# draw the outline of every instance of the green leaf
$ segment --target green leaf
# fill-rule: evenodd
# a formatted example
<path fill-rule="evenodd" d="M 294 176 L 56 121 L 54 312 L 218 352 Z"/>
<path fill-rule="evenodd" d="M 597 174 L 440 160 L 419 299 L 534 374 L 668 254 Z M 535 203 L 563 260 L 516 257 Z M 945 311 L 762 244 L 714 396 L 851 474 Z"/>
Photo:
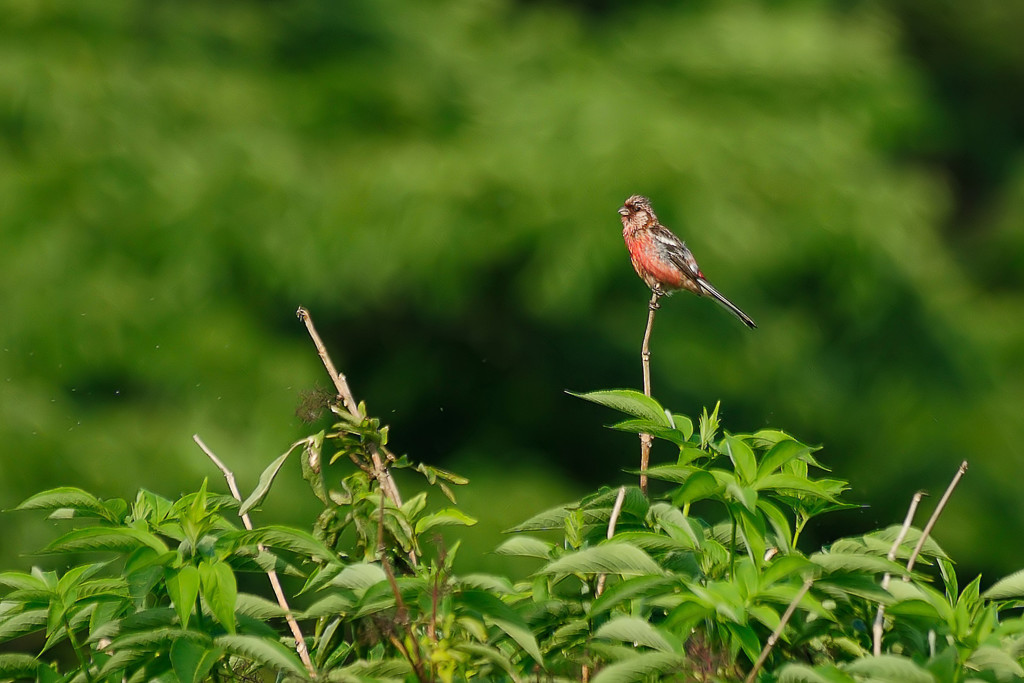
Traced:
<path fill-rule="evenodd" d="M 173 670 L 181 683 L 197 683 L 203 679 L 224 652 L 221 647 L 211 646 L 181 637 L 172 644 L 169 655 Z"/>
<path fill-rule="evenodd" d="M 537 514 L 526 521 L 512 528 L 505 531 L 505 533 L 516 533 L 526 531 L 559 530 L 563 528 L 565 520 L 569 513 L 566 506 L 562 505 L 547 510 Z"/>
<path fill-rule="evenodd" d="M 508 635 L 528 654 L 539 664 L 543 667 L 543 658 L 535 637 L 523 617 L 500 599 L 485 591 L 469 590 L 460 592 L 457 596 L 457 604 L 458 608 L 471 610 L 480 614 Z"/>
<path fill-rule="evenodd" d="M 665 440 L 680 446 L 684 445 L 687 441 L 688 437 L 685 433 L 677 429 L 663 426 L 649 420 L 643 419 L 630 419 L 611 425 L 610 428 L 621 431 L 638 434 L 649 434 L 657 438 Z"/>
<path fill-rule="evenodd" d="M 228 632 L 233 634 L 235 630 L 235 608 L 237 596 L 237 586 L 234 574 L 230 566 L 224 561 L 202 561 L 199 566 L 199 572 L 202 594 L 211 612 Z"/>
<path fill-rule="evenodd" d="M 992 672 L 997 680 L 1024 680 L 1024 668 L 1007 651 L 992 645 L 981 645 L 969 656 L 965 664 L 968 669 L 980 672 Z"/>
<path fill-rule="evenodd" d="M 845 673 L 834 666 L 830 665 L 821 666 L 813 668 L 807 665 L 790 663 L 783 666 L 779 673 L 779 683 L 856 683 L 856 679 Z"/>
<path fill-rule="evenodd" d="M 673 588 L 678 585 L 678 579 L 671 576 L 652 576 L 648 575 L 628 578 L 614 583 L 609 582 L 605 591 L 592 602 L 589 612 L 591 618 L 598 616 L 616 607 L 624 602 L 639 598 L 648 598 L 671 593 Z"/>
<path fill-rule="evenodd" d="M 572 395 L 605 406 L 636 417 L 645 419 L 663 427 L 672 427 L 663 407 L 654 399 L 634 390 L 607 390 L 582 393 L 566 392 Z"/>
<path fill-rule="evenodd" d="M 648 647 L 661 652 L 672 653 L 681 653 L 682 645 L 676 637 L 653 626 L 645 620 L 636 617 L 622 616 L 613 619 L 601 626 L 595 634 L 596 637 L 617 640 L 640 646 Z"/>
<path fill-rule="evenodd" d="M 144 545 L 152 548 L 159 553 L 169 552 L 167 546 L 155 535 L 138 529 L 121 527 L 115 528 L 95 526 L 71 531 L 50 543 L 42 552 L 48 553 L 95 552 L 115 552 L 122 553 L 132 551 Z"/>
<path fill-rule="evenodd" d="M 679 487 L 672 494 L 673 505 L 680 506 L 711 497 L 720 491 L 720 484 L 712 475 L 704 471 L 698 471 L 691 476 Z"/>
<path fill-rule="evenodd" d="M 1017 599 L 1024 598 L 1024 570 L 1020 570 L 998 581 L 983 593 L 984 598 L 992 600 Z"/>
<path fill-rule="evenodd" d="M 647 553 L 632 545 L 614 541 L 603 544 L 566 555 L 548 564 L 538 572 L 543 574 L 600 573 L 627 575 L 661 575 L 665 573 Z"/>
<path fill-rule="evenodd" d="M 306 678 L 307 674 L 301 662 L 296 655 L 287 648 L 275 640 L 245 635 L 224 635 L 214 639 L 216 645 L 231 653 L 267 667 L 300 677 Z"/>
<path fill-rule="evenodd" d="M 807 494 L 833 502 L 838 502 L 829 492 L 815 482 L 799 476 L 790 474 L 777 473 L 767 475 L 756 480 L 753 484 L 753 488 L 760 491 L 771 489 L 787 492 L 791 492 Z"/>
<path fill-rule="evenodd" d="M 334 585 L 353 590 L 358 594 L 372 586 L 387 580 L 385 572 L 378 564 L 364 563 L 356 563 L 348 566 L 336 577 L 330 582 Z"/>
<path fill-rule="evenodd" d="M 647 680 L 652 676 L 664 674 L 683 669 L 686 664 L 686 656 L 661 652 L 642 652 L 622 661 L 606 666 L 592 679 L 592 683 L 635 683 Z"/>
<path fill-rule="evenodd" d="M 881 683 L 933 683 L 935 679 L 929 672 L 916 664 L 908 658 L 895 655 L 882 655 L 878 656 L 866 656 L 853 661 L 843 667 L 846 672 L 868 677 L 873 681 Z"/>
<path fill-rule="evenodd" d="M 514 556 L 533 557 L 546 560 L 550 559 L 554 544 L 535 538 L 523 535 L 517 535 L 500 544 L 494 551 L 496 554 Z"/>
<path fill-rule="evenodd" d="M 735 471 L 741 483 L 748 484 L 755 479 L 757 468 L 756 460 L 753 451 L 744 441 L 737 437 L 730 435 L 724 438 L 724 450 L 733 463 Z"/>
<path fill-rule="evenodd" d="M 36 680 L 40 662 L 34 657 L 24 654 L 10 653 L 12 654 L 0 654 L 0 679 L 22 679 L 24 678 Z"/>
<path fill-rule="evenodd" d="M 888 573 L 901 576 L 905 573 L 905 566 L 882 557 L 859 553 L 837 552 L 821 552 L 812 554 L 809 559 L 828 572 L 849 572 Z"/>
<path fill-rule="evenodd" d="M 198 568 L 190 564 L 177 569 L 164 568 L 166 590 L 176 612 L 182 629 L 187 629 L 190 618 L 195 606 L 200 587 L 200 573 Z"/>
<path fill-rule="evenodd" d="M 46 510 L 69 509 L 91 516 L 99 517 L 113 521 L 118 521 L 110 518 L 110 512 L 105 504 L 92 494 L 75 487 L 58 487 L 33 495 L 18 505 L 14 510 Z"/>
<path fill-rule="evenodd" d="M 273 461 L 262 473 L 255 489 L 242 504 L 239 510 L 239 516 L 245 515 L 255 507 L 262 503 L 269 492 L 271 486 L 280 469 L 296 446 L 305 442 L 300 442 L 295 444 L 284 453 Z"/>
<path fill-rule="evenodd" d="M 774 445 L 762 458 L 758 466 L 757 475 L 758 479 L 774 472 L 793 459 L 801 457 L 811 453 L 814 449 L 791 438 L 787 437 Z M 759 435 L 755 435 L 755 440 Z"/>
<path fill-rule="evenodd" d="M 225 539 L 233 543 L 235 547 L 262 545 L 269 548 L 276 548 L 290 551 L 311 558 L 321 559 L 329 562 L 338 560 L 338 555 L 330 549 L 315 537 L 307 532 L 285 526 L 273 525 L 255 529 L 251 531 L 240 531 L 225 535 Z"/>
<path fill-rule="evenodd" d="M 0 643 L 43 629 L 47 623 L 48 612 L 47 608 L 29 610 L 0 618 Z"/>
<path fill-rule="evenodd" d="M 415 523 L 415 532 L 419 534 L 438 526 L 449 526 L 453 525 L 472 526 L 476 524 L 477 520 L 467 515 L 457 508 L 446 508 L 422 517 Z"/>

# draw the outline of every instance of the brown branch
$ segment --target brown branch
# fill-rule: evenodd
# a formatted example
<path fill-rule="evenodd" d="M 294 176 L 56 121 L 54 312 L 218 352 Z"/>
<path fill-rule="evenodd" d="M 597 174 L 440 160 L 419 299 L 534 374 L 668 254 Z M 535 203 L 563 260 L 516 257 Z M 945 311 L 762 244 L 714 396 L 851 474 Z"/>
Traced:
<path fill-rule="evenodd" d="M 297 316 L 303 321 L 330 378 L 336 389 L 344 407 L 356 421 L 362 421 L 364 417 L 352 393 L 345 376 L 337 371 L 312 321 L 308 310 L 300 306 L 297 310 Z M 374 468 L 375 475 L 387 495 L 398 508 L 402 505 L 402 500 L 398 489 L 383 462 L 378 447 L 374 445 L 369 448 Z"/>
<path fill-rule="evenodd" d="M 782 616 L 779 624 L 769 637 L 756 662 L 745 680 L 745 683 L 752 683 L 760 669 L 763 665 L 786 625 L 792 616 L 796 609 L 798 604 L 810 588 L 813 583 L 813 578 L 808 576 L 805 580 L 801 588 Z"/>
<path fill-rule="evenodd" d="M 919 504 L 923 496 L 923 492 L 917 492 L 913 497 L 903 524 L 887 555 L 887 560 L 894 561 L 898 550 L 909 530 Z M 883 628 L 885 607 L 881 602 L 878 608 L 873 626 L 873 652 L 876 657 L 881 655 L 881 641 Z M 882 590 L 887 590 L 891 579 L 891 573 L 885 572 L 881 584 Z"/>
<path fill-rule="evenodd" d="M 649 314 L 641 350 L 644 387 L 645 396 L 651 397 L 650 358 L 649 343 L 656 311 L 660 306 L 659 301 L 661 294 L 655 290 L 649 303 Z M 649 458 L 653 437 L 649 434 L 640 434 L 641 445 L 640 488 L 642 493 L 646 496 L 648 488 L 648 479 L 645 472 L 648 468 Z"/>
<path fill-rule="evenodd" d="M 967 470 L 968 466 L 968 462 L 964 459 L 959 467 L 942 497 L 939 501 L 928 522 L 922 531 L 921 535 L 915 547 L 908 560 L 907 567 L 908 574 L 904 578 L 905 582 L 910 580 L 909 572 L 913 569 L 914 564 L 935 524 L 958 483 Z"/>
<path fill-rule="evenodd" d="M 298 624 L 292 613 L 275 570 L 267 568 L 266 572 L 279 605 L 284 611 L 285 617 L 296 643 L 295 648 L 311 679 L 317 679 L 316 670 L 309 656 L 304 637 Z M 234 498 L 241 503 L 242 499 L 233 473 L 207 446 L 196 433 L 193 440 L 222 473 Z M 242 522 L 246 529 L 251 531 L 253 527 L 250 516 L 246 513 L 241 515 Z M 265 547 L 261 544 L 256 544 L 259 552 L 265 552 Z"/>

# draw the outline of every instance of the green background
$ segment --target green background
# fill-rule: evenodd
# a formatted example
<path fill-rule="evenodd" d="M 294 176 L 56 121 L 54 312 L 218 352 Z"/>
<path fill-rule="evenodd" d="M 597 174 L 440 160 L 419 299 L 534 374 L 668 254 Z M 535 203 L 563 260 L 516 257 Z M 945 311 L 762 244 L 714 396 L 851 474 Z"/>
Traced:
<path fill-rule="evenodd" d="M 36 490 L 66 484 L 125 498 L 141 486 L 171 497 L 220 476 L 190 440 L 198 432 L 251 490 L 261 469 L 295 440 L 328 424 L 304 425 L 294 414 L 302 391 L 329 384 L 294 310 L 307 305 L 336 362 L 373 413 L 391 425 L 393 449 L 470 476 L 459 502 L 483 522 L 473 533 L 479 551 L 497 546 L 499 530 L 594 486 L 631 481 L 639 450 L 634 437 L 601 428 L 615 417 L 562 391 L 640 386 L 639 350 L 649 294 L 629 265 L 616 209 L 630 193 L 649 195 L 660 217 L 691 246 L 709 279 L 760 323 L 752 332 L 708 301 L 681 294 L 662 305 L 652 341 L 654 395 L 673 410 L 694 415 L 721 399 L 724 427 L 737 433 L 773 426 L 825 447 L 820 457 L 866 506 L 816 528 L 817 541 L 899 522 L 914 491 L 931 491 L 927 515 L 963 458 L 972 466 L 937 527 L 936 538 L 969 571 L 986 571 L 986 583 L 1024 565 L 1020 472 L 1024 455 L 1024 95 L 1023 4 L 993 0 L 959 3 L 934 0 L 638 3 L 368 0 L 272 2 L 0 1 L 0 506 L 10 508 Z M 48 524 L 19 512 L 0 517 L 0 558 L 22 567 L 40 559 L 17 556 L 46 542 Z M 263 519 L 303 523 L 316 508 L 292 461 L 266 503 Z"/>

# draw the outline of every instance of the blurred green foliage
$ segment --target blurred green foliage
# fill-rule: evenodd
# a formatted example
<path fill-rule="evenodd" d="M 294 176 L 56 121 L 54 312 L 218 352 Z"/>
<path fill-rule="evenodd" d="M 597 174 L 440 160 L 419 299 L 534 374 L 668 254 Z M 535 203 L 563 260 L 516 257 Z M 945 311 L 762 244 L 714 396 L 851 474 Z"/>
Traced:
<path fill-rule="evenodd" d="M 268 2 L 0 2 L 0 406 L 0 505 L 8 507 L 45 486 L 69 485 L 121 496 L 143 486 L 171 496 L 214 473 L 189 438 L 196 431 L 252 486 L 261 466 L 309 429 L 290 417 L 301 391 L 326 380 L 293 310 L 305 304 L 356 393 L 391 424 L 394 449 L 500 482 L 506 467 L 545 478 L 536 488 L 570 499 L 573 478 L 589 485 L 627 481 L 638 452 L 635 438 L 595 429 L 603 415 L 560 391 L 640 385 L 639 348 L 649 295 L 629 267 L 615 210 L 629 193 L 649 194 L 663 221 L 688 241 L 712 282 L 759 321 L 751 334 L 711 303 L 680 295 L 663 305 L 652 339 L 654 392 L 673 409 L 694 413 L 722 398 L 732 425 L 781 427 L 827 445 L 824 458 L 871 509 L 835 516 L 853 532 L 897 522 L 914 490 L 941 491 L 963 458 L 972 464 L 936 534 L 951 554 L 1003 573 L 1020 565 L 1015 546 L 991 541 L 1024 533 L 1015 474 L 1024 463 L 1024 160 L 1022 144 L 1024 57 L 1013 29 L 1024 18 L 1018 5 L 990 0 L 969 6 L 926 1 L 642 4 L 637 5 L 383 0 Z M 22 539 L 36 530 L 5 518 L 2 553 L 34 545 Z M 315 505 L 306 492 L 292 494 L 296 518 Z"/>

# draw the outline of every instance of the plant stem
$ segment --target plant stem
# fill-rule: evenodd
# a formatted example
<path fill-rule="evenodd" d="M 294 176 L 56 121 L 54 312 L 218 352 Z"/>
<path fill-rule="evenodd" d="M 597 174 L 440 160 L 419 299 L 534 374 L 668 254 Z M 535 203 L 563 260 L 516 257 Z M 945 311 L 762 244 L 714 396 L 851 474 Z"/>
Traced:
<path fill-rule="evenodd" d="M 943 510 L 957 484 L 968 468 L 968 463 L 965 459 L 961 464 L 942 497 L 939 501 L 928 522 L 922 531 L 920 539 L 915 547 L 908 560 L 907 567 L 908 574 L 904 577 L 904 581 L 910 581 L 909 573 L 913 568 L 914 564 L 938 518 Z"/>
<path fill-rule="evenodd" d="M 801 588 L 796 595 L 787 608 L 782 617 L 779 624 L 769 637 L 756 662 L 745 680 L 745 683 L 752 683 L 760 669 L 763 665 L 786 625 L 795 611 L 798 604 L 810 588 L 813 583 L 813 578 L 808 576 L 805 580 Z"/>
<path fill-rule="evenodd" d="M 284 611 L 285 617 L 296 643 L 295 648 L 311 679 L 316 679 L 316 670 L 312 662 L 307 649 L 304 637 L 298 624 L 292 613 L 275 570 L 269 568 L 266 572 L 279 605 Z M 210 450 L 197 434 L 192 437 L 196 443 L 207 456 L 221 471 L 234 498 L 242 503 L 242 499 L 233 472 Z M 248 513 L 241 515 L 243 524 L 247 530 L 253 530 L 253 525 Z M 258 551 L 264 552 L 266 548 L 261 544 L 257 544 Z"/>
<path fill-rule="evenodd" d="M 660 305 L 659 301 L 661 294 L 653 291 L 649 306 L 649 312 L 647 324 L 643 340 L 641 356 L 642 362 L 644 389 L 645 396 L 651 397 L 650 360 L 650 352 L 649 345 L 655 314 Z M 648 487 L 648 479 L 645 473 L 648 468 L 650 451 L 653 438 L 651 434 L 640 434 L 641 446 L 640 487 L 642 494 L 647 495 Z"/>
<path fill-rule="evenodd" d="M 897 552 L 908 532 L 919 504 L 923 496 L 923 492 L 916 492 L 913 497 L 903 524 L 887 555 L 887 559 L 894 561 Z M 875 656 L 881 656 L 881 643 L 884 620 L 885 605 L 880 602 L 873 626 L 873 652 Z M 891 579 L 890 572 L 885 572 L 881 584 L 882 590 L 887 590 Z"/>

